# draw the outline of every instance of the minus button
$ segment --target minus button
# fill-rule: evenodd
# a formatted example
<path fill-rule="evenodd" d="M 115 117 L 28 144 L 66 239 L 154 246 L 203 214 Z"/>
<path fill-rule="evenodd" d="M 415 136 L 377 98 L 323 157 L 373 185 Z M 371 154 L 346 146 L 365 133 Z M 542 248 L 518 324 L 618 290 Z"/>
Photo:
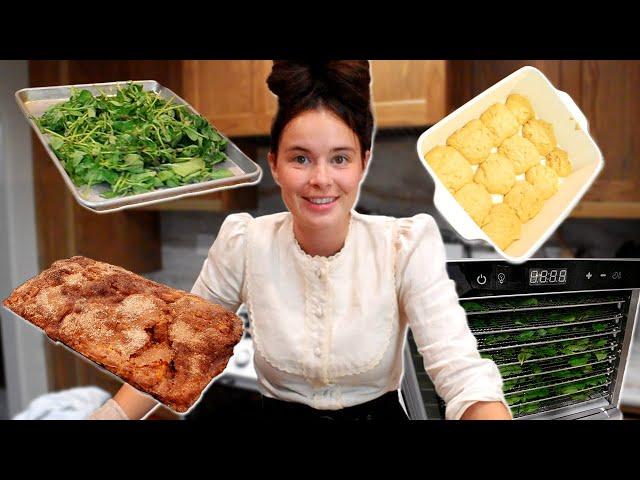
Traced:
<path fill-rule="evenodd" d="M 600 273 L 600 277 L 605 277 L 608 275 L 606 273 L 602 273 L 601 275 Z"/>

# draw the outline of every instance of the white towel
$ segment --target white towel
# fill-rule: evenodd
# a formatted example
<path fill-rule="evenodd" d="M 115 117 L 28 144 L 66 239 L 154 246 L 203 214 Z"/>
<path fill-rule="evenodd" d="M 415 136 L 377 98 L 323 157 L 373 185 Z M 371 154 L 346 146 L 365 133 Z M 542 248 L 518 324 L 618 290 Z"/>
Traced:
<path fill-rule="evenodd" d="M 72 389 L 46 394 L 34 399 L 24 411 L 16 415 L 13 420 L 79 420 L 86 419 L 87 416 L 111 398 L 111 394 L 97 387 L 79 387 Z"/>

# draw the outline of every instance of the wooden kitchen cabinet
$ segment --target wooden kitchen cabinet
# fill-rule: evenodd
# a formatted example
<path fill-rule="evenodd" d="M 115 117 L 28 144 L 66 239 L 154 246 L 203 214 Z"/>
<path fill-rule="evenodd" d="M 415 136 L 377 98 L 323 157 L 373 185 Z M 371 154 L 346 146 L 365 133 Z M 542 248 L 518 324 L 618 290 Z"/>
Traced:
<path fill-rule="evenodd" d="M 543 72 L 555 87 L 568 93 L 582 110 L 589 122 L 589 131 L 602 151 L 605 164 L 599 176 L 572 213 L 571 217 L 612 218 L 640 218 L 640 137 L 637 133 L 640 125 L 640 98 L 635 91 L 640 80 L 640 61 L 550 60 L 522 60 L 518 61 L 450 61 L 449 69 L 453 83 L 453 107 L 459 106 L 514 71 L 526 65 L 534 66 Z"/>
<path fill-rule="evenodd" d="M 448 113 L 446 61 L 442 60 L 372 60 L 371 64 L 373 107 L 378 128 L 407 127 L 420 127 L 434 124 Z"/>
<path fill-rule="evenodd" d="M 230 137 L 269 135 L 271 123 L 277 107 L 276 99 L 267 88 L 266 80 L 271 70 L 272 62 L 267 60 L 211 60 L 207 61 L 181 61 L 182 96 L 216 127 Z"/>
<path fill-rule="evenodd" d="M 184 61 L 182 69 L 183 96 L 218 128 L 230 136 L 269 136 L 272 121 L 277 109 L 277 98 L 267 89 L 266 80 L 272 68 L 272 60 L 227 60 L 221 61 Z M 447 112 L 446 61 L 417 61 L 375 60 L 371 62 L 373 107 L 378 127 L 400 127 L 427 126 L 440 120 Z"/>

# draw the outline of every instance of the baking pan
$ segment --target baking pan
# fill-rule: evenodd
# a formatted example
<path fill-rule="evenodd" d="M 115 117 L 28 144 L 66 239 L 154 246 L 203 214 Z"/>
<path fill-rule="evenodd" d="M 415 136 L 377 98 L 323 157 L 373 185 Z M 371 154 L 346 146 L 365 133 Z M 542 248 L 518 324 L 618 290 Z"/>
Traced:
<path fill-rule="evenodd" d="M 103 93 L 108 96 L 115 95 L 119 88 L 129 83 L 142 85 L 143 90 L 156 92 L 162 99 L 171 100 L 176 104 L 184 105 L 194 114 L 199 114 L 193 107 L 169 89 L 154 80 L 144 80 L 146 81 L 94 83 L 21 89 L 15 93 L 17 103 L 65 181 L 67 186 L 79 204 L 85 208 L 96 213 L 108 213 L 138 207 L 234 188 L 258 184 L 262 177 L 262 168 L 248 157 L 220 131 L 216 129 L 217 133 L 228 140 L 226 154 L 229 160 L 216 164 L 217 168 L 227 168 L 234 174 L 230 177 L 175 187 L 163 188 L 148 192 L 109 199 L 103 198 L 99 195 L 108 189 L 107 185 L 76 186 L 49 145 L 47 138 L 40 132 L 32 117 L 40 117 L 49 107 L 67 100 L 71 97 L 71 89 L 88 89 L 94 96 Z"/>
<path fill-rule="evenodd" d="M 516 71 L 477 96 L 422 133 L 417 142 L 417 151 L 422 165 L 433 179 L 435 184 L 434 203 L 437 209 L 460 236 L 469 243 L 488 243 L 509 262 L 516 264 L 525 262 L 543 245 L 575 207 L 594 181 L 604 166 L 602 154 L 589 132 L 587 119 L 569 95 L 556 89 L 542 72 L 530 65 Z M 512 243 L 505 251 L 498 247 L 472 219 L 447 189 L 424 159 L 424 154 L 437 145 L 445 145 L 448 137 L 468 122 L 479 117 L 488 107 L 497 102 L 504 103 L 511 93 L 522 94 L 528 98 L 538 118 L 549 122 L 553 125 L 559 147 L 567 151 L 573 167 L 572 173 L 562 179 L 557 192 L 545 202 L 541 212 L 522 226 L 521 238 Z"/>
<path fill-rule="evenodd" d="M 111 378 L 123 383 L 127 383 L 127 381 L 114 374 L 100 364 L 96 362 L 76 351 L 62 342 L 53 339 L 47 335 L 45 331 L 34 324 L 28 321 L 3 305 L 1 305 L 4 310 L 14 317 L 20 320 L 45 336 L 52 343 L 60 346 L 78 358 L 90 364 Z M 189 409 L 184 412 L 179 412 L 175 410 L 170 406 L 163 403 L 158 399 L 148 393 L 129 384 L 128 385 L 137 390 L 141 394 L 158 403 L 159 404 L 155 406 L 141 419 L 144 419 L 151 415 L 155 410 L 161 406 L 182 418 L 188 415 L 199 403 L 209 388 L 220 378 L 224 375 L 227 367 L 221 373 L 211 379 L 209 383 L 202 391 L 197 400 L 193 403 Z M 234 346 L 234 354 L 236 353 Z"/>

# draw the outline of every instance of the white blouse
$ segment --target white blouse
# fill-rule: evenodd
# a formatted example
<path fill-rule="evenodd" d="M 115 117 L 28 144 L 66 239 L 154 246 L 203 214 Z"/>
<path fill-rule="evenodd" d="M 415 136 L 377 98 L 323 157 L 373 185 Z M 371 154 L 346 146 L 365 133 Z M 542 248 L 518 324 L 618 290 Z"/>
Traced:
<path fill-rule="evenodd" d="M 254 365 L 261 393 L 269 397 L 306 404 L 317 409 L 340 409 L 372 400 L 385 393 L 399 388 L 403 372 L 403 351 L 408 326 L 411 329 L 426 370 L 438 393 L 446 403 L 446 419 L 459 419 L 467 408 L 477 401 L 504 401 L 502 379 L 494 362 L 479 356 L 476 340 L 468 327 L 464 310 L 459 305 L 454 283 L 447 275 L 444 245 L 435 221 L 425 213 L 408 218 L 363 215 L 352 211 L 347 237 L 342 250 L 332 257 L 310 256 L 303 251 L 295 239 L 291 214 L 286 212 L 254 218 L 245 213 L 228 215 L 210 251 L 192 291 L 235 312 L 243 302 L 248 309 L 254 346 Z"/>

